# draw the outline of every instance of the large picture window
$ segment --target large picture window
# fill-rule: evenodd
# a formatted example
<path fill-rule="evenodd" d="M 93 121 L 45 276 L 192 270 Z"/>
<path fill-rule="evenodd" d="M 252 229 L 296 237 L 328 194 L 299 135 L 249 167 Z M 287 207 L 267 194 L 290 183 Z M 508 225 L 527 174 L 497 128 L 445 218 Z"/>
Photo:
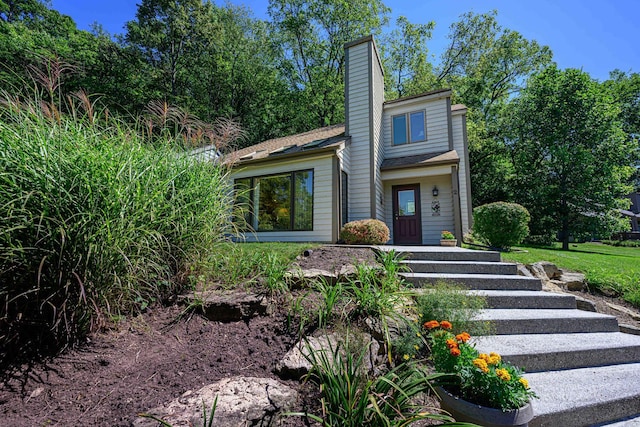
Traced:
<path fill-rule="evenodd" d="M 392 129 L 393 145 L 399 145 L 424 141 L 426 140 L 425 111 L 417 111 L 391 117 L 392 119 Z"/>
<path fill-rule="evenodd" d="M 236 203 L 245 204 L 242 209 L 244 221 L 256 231 L 307 231 L 313 229 L 313 170 L 306 170 L 274 175 L 236 179 L 235 183 L 236 193 Z M 240 219 L 240 214 L 235 216 Z M 251 188 L 247 192 L 246 188 Z"/>

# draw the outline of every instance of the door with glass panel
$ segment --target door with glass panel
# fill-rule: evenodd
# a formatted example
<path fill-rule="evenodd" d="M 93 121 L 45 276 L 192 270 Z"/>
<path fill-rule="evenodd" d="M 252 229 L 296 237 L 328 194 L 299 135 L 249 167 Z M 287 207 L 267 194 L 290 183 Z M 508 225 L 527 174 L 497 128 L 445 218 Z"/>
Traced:
<path fill-rule="evenodd" d="M 393 200 L 393 238 L 394 244 L 422 244 L 421 216 L 420 209 L 420 189 L 418 184 L 412 185 L 392 186 Z"/>

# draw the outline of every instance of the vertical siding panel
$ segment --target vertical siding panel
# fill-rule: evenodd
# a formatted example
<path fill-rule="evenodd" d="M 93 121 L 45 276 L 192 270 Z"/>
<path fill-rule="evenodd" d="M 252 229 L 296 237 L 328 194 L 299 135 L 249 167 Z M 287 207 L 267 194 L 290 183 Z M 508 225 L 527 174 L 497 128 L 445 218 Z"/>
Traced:
<path fill-rule="evenodd" d="M 350 161 L 350 168 L 348 196 L 349 200 L 349 221 L 371 218 L 370 203 L 370 169 L 371 161 L 369 119 L 369 75 L 370 59 L 368 55 L 368 43 L 361 43 L 348 48 L 348 55 L 349 67 L 346 71 L 347 87 L 347 98 L 348 121 L 347 126 L 351 138 L 351 142 L 347 149 L 347 156 Z"/>

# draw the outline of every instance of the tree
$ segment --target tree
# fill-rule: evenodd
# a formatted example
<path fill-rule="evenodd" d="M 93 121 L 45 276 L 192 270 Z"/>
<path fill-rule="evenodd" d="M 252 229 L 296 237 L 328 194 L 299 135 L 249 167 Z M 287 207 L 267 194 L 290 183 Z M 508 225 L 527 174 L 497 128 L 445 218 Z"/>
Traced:
<path fill-rule="evenodd" d="M 383 39 L 382 53 L 385 69 L 385 89 L 388 98 L 392 99 L 415 94 L 428 90 L 434 85 L 434 78 L 432 66 L 427 60 L 428 50 L 426 44 L 431 38 L 435 24 L 433 20 L 425 24 L 412 24 L 405 16 L 399 16 L 396 21 L 396 27 L 388 36 Z"/>
<path fill-rule="evenodd" d="M 613 98 L 620 107 L 620 119 L 622 122 L 623 128 L 630 140 L 635 143 L 635 160 L 636 170 L 633 177 L 633 185 L 640 191 L 640 74 L 636 73 L 626 73 L 619 70 L 615 70 L 610 73 L 610 79 L 604 82 L 605 87 L 610 91 Z"/>
<path fill-rule="evenodd" d="M 540 45 L 534 40 L 528 40 L 516 31 L 502 28 L 497 21 L 497 11 L 482 14 L 467 13 L 462 15 L 459 21 L 450 26 L 449 43 L 436 70 L 435 87 L 453 87 L 455 100 L 468 106 L 468 129 L 473 205 L 477 206 L 496 201 L 511 199 L 511 193 L 505 184 L 512 172 L 511 161 L 502 136 L 503 130 L 499 120 L 506 112 L 508 101 L 519 92 L 528 77 L 551 63 L 552 53 L 549 47 Z"/>
<path fill-rule="evenodd" d="M 511 102 L 509 113 L 504 123 L 512 153 L 515 176 L 513 189 L 516 201 L 527 207 L 532 216 L 532 234 L 540 234 L 544 231 L 558 232 L 564 249 L 568 250 L 570 237 L 580 232 L 580 225 L 603 219 L 602 223 L 613 210 L 624 206 L 624 197 L 630 189 L 626 182 L 633 170 L 631 166 L 631 145 L 625 135 L 619 120 L 619 110 L 603 86 L 591 79 L 587 73 L 574 69 L 560 70 L 553 65 L 530 79 L 518 98 Z"/>
<path fill-rule="evenodd" d="M 344 118 L 344 44 L 364 36 L 378 33 L 387 20 L 388 8 L 379 0 L 271 0 L 268 9 L 273 22 L 273 38 L 282 46 L 280 70 L 287 80 L 291 92 L 295 99 L 297 117 L 292 117 L 296 122 L 297 131 L 301 131 L 342 122 Z"/>

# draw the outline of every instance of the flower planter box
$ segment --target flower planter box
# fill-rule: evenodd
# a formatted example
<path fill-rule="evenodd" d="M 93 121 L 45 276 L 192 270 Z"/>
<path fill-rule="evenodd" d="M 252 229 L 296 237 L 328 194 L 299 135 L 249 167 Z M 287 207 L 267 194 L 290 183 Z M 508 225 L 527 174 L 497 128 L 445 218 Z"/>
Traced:
<path fill-rule="evenodd" d="M 471 403 L 453 395 L 441 387 L 436 387 L 435 390 L 441 400 L 441 408 L 449 413 L 457 422 L 470 422 L 487 427 L 514 426 L 527 427 L 529 422 L 534 418 L 533 409 L 530 403 L 523 407 L 518 409 L 507 411 L 503 411 L 499 409 L 490 408 Z"/>
<path fill-rule="evenodd" d="M 457 239 L 441 239 L 440 241 L 440 245 L 442 246 L 446 246 L 453 247 L 457 245 Z"/>

